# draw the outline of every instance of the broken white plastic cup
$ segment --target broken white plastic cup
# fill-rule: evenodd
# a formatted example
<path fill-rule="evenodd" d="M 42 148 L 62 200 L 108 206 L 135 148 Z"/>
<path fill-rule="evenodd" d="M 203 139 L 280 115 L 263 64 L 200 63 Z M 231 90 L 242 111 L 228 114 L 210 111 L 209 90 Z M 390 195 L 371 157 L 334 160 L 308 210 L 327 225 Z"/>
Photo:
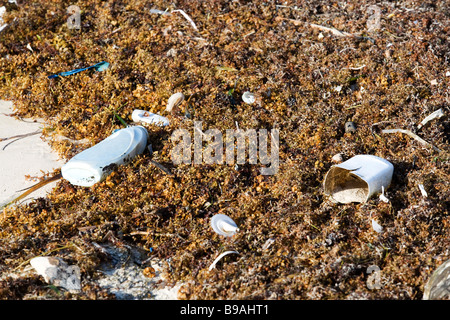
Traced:
<path fill-rule="evenodd" d="M 340 164 L 332 166 L 325 176 L 324 185 L 324 193 L 330 196 L 335 201 L 340 203 L 365 202 L 373 195 L 382 192 L 383 187 L 386 189 L 391 183 L 394 167 L 389 161 L 373 155 L 358 155 Z"/>

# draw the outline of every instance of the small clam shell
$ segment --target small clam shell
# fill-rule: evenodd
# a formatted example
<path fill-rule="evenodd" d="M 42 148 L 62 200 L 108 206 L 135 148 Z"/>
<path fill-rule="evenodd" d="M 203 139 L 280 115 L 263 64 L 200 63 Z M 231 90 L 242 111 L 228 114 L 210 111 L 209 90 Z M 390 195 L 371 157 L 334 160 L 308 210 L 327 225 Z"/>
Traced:
<path fill-rule="evenodd" d="M 229 217 L 223 214 L 215 214 L 211 219 L 211 226 L 215 232 L 221 235 L 230 237 L 234 235 L 239 229 L 234 221 Z"/>
<path fill-rule="evenodd" d="M 344 158 L 343 160 L 343 155 L 340 153 L 336 154 L 330 159 L 335 163 L 339 163 L 343 162 Z"/>
<path fill-rule="evenodd" d="M 256 100 L 256 96 L 252 93 L 248 91 L 247 91 L 243 93 L 242 98 L 242 99 L 245 103 L 250 104 L 254 103 Z"/>
<path fill-rule="evenodd" d="M 166 105 L 166 111 L 170 112 L 175 111 L 174 109 L 183 102 L 183 101 L 185 97 L 183 93 L 179 92 L 178 92 L 174 94 L 168 99 L 167 107 Z"/>

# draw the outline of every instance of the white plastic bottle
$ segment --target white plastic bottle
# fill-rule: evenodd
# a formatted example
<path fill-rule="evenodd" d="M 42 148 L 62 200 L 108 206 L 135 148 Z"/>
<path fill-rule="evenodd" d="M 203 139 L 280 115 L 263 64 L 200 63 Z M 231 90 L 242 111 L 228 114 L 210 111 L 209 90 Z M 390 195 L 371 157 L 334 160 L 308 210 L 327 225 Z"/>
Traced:
<path fill-rule="evenodd" d="M 90 148 L 83 151 L 75 156 L 64 165 L 61 169 L 62 177 L 74 185 L 80 186 L 89 187 L 105 179 L 114 169 L 117 166 L 128 162 L 137 155 L 143 153 L 147 144 L 148 134 L 146 129 L 141 126 L 133 126 L 115 131 L 112 135 Z"/>

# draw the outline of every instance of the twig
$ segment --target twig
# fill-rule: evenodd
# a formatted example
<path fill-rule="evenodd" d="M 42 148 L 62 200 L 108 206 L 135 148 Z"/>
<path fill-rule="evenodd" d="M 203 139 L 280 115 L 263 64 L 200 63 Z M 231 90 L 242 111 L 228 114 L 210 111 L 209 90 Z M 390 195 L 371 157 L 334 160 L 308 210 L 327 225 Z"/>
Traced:
<path fill-rule="evenodd" d="M 198 31 L 198 29 L 196 25 L 192 19 L 182 10 L 180 9 L 175 9 L 177 10 L 172 10 L 171 13 L 176 12 L 180 12 L 190 23 L 194 29 Z"/>
<path fill-rule="evenodd" d="M 168 175 L 171 176 L 173 176 L 173 174 L 165 167 L 157 162 L 153 160 L 150 160 L 151 163 L 157 167 L 162 171 Z"/>
<path fill-rule="evenodd" d="M 5 145 L 2 149 L 3 150 L 9 145 L 14 142 L 20 139 L 33 135 L 37 134 L 41 132 L 41 130 L 39 130 L 34 132 L 25 134 L 17 135 L 5 138 L 0 138 L 0 143 L 1 141 L 5 141 L 7 140 L 16 138 L 16 139 L 12 141 Z"/>
<path fill-rule="evenodd" d="M 386 129 L 381 131 L 383 132 L 381 133 L 396 133 L 398 132 L 406 134 L 411 137 L 418 141 L 423 145 L 428 147 L 432 147 L 435 151 L 440 152 L 441 152 L 441 150 L 427 142 L 421 138 L 419 136 L 408 130 L 402 129 Z"/>

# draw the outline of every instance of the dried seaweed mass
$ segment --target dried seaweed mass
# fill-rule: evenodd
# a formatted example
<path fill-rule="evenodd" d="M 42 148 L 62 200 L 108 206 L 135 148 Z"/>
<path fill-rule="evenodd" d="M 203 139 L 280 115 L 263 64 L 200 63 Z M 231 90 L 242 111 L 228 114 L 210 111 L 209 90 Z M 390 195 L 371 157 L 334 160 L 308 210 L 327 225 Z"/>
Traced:
<path fill-rule="evenodd" d="M 80 8 L 79 25 L 67 10 L 67 1 L 0 1 L 6 9 L 3 20 L 6 25 L 0 32 L 0 99 L 14 101 L 17 116 L 43 117 L 47 124 L 43 135 L 65 160 L 106 138 L 115 130 L 132 123 L 131 114 L 136 109 L 168 117 L 170 124 L 164 127 L 145 124 L 153 152 L 145 152 L 115 169 L 105 180 L 89 188 L 73 186 L 63 178 L 46 198 L 39 198 L 30 203 L 5 208 L 0 216 L 0 299 L 115 299 L 113 295 L 97 285 L 100 265 L 112 258 L 101 246 L 139 249 L 143 256 L 140 267 L 144 273 L 149 258 L 160 259 L 165 267 L 166 284 L 182 283 L 180 299 L 422 299 L 425 285 L 434 270 L 449 258 L 449 137 L 449 68 L 450 10 L 447 1 L 422 1 L 404 0 L 377 4 L 379 11 L 369 10 L 369 1 L 142 1 L 85 1 L 72 3 Z M 175 144 L 170 138 L 175 129 L 184 129 L 193 134 L 194 120 L 203 122 L 203 130 L 252 129 L 279 129 L 279 171 L 274 175 L 260 175 L 260 164 L 173 164 L 170 156 Z M 365 203 L 334 204 L 323 194 L 323 179 L 337 153 L 347 159 L 359 154 L 372 154 L 390 161 L 395 167 L 391 186 L 386 191 L 387 203 L 373 197 Z M 30 259 L 42 255 L 58 257 L 80 268 L 82 291 L 76 294 L 52 290 L 35 274 L 22 274 Z M 229 215 L 239 227 L 239 232 L 229 239 L 215 233 L 209 223 L 213 214 Z M 111 64 L 102 72 L 90 70 L 49 80 L 48 75 L 91 66 L 103 60 Z M 414 132 L 438 151 L 400 133 L 382 134 L 382 130 L 397 128 Z M 168 99 L 176 92 L 184 93 L 185 99 L 171 112 L 166 110 Z M 424 117 L 441 108 L 444 115 L 418 128 Z M 242 94 L 248 91 L 259 97 L 256 103 L 243 103 Z M 214 259 L 227 250 L 240 253 L 223 257 L 212 270 L 208 270 Z M 369 271 L 379 267 L 379 282 L 375 287 Z M 355 123 L 353 132 L 345 132 L 345 122 Z M 379 233 L 371 227 L 374 220 L 383 228 Z M 418 185 L 424 186 L 428 197 L 423 197 Z"/>

